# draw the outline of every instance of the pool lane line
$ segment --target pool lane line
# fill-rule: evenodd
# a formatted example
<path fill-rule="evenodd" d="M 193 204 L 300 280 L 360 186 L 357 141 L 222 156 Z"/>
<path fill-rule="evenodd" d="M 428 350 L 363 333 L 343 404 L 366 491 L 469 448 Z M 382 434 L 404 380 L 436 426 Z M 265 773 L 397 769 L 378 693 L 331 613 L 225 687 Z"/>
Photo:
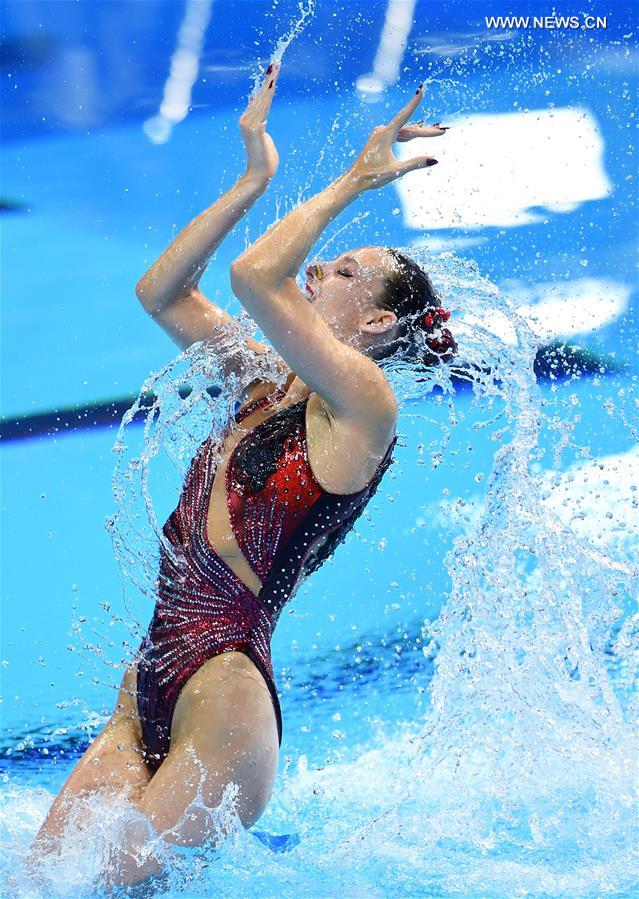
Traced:
<path fill-rule="evenodd" d="M 42 437 L 53 437 L 77 431 L 114 427 L 118 425 L 126 411 L 136 402 L 138 396 L 128 396 L 82 406 L 75 406 L 10 418 L 0 418 L 0 444 Z M 580 376 L 605 375 L 622 369 L 618 362 L 588 350 L 559 340 L 539 348 L 534 361 L 534 373 L 540 382 L 559 382 Z M 142 398 L 139 411 L 131 423 L 143 423 L 146 413 L 155 402 L 156 396 L 150 391 Z M 469 379 L 452 374 L 451 380 L 456 392 L 462 392 L 470 388 Z M 213 398 L 219 395 L 219 387 L 212 386 L 207 390 Z M 191 391 L 187 388 L 180 388 L 180 396 L 185 399 Z"/>

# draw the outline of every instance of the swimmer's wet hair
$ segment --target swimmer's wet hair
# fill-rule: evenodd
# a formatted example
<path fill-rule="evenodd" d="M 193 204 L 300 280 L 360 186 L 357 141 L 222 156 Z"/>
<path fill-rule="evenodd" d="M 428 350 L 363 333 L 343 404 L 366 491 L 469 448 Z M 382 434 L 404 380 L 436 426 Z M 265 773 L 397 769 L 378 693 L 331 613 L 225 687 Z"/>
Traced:
<path fill-rule="evenodd" d="M 386 284 L 377 304 L 380 308 L 394 311 L 398 320 L 397 335 L 393 341 L 375 349 L 373 358 L 382 361 L 396 358 L 411 359 L 428 366 L 451 361 L 457 350 L 457 345 L 450 330 L 443 326 L 451 314 L 443 309 L 441 299 L 437 294 L 429 277 L 416 262 L 393 248 L 385 247 L 396 263 L 395 270 L 386 277 Z"/>

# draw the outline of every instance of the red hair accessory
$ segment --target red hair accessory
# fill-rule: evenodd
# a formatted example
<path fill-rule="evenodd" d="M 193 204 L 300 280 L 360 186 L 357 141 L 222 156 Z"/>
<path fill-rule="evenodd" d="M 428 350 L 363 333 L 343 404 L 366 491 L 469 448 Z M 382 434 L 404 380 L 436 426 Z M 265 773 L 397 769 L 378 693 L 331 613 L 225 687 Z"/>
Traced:
<path fill-rule="evenodd" d="M 439 355 L 444 357 L 442 361 L 449 361 L 457 350 L 457 345 L 452 334 L 448 328 L 440 327 L 438 333 L 426 338 L 427 346 Z M 441 325 L 449 320 L 451 313 L 443 308 L 427 308 L 415 321 L 416 326 L 422 328 L 430 334 Z"/>
<path fill-rule="evenodd" d="M 451 313 L 443 308 L 427 308 L 416 320 L 416 325 L 425 329 L 426 330 L 431 330 L 435 326 L 443 322 L 447 322 L 450 317 Z"/>

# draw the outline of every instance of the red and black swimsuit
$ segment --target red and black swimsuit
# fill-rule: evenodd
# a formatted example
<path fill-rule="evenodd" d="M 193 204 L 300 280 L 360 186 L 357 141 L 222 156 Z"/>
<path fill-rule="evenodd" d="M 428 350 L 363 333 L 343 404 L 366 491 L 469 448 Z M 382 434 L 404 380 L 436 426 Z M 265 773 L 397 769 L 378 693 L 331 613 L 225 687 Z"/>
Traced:
<path fill-rule="evenodd" d="M 138 650 L 137 699 L 143 739 L 151 768 L 157 768 L 169 750 L 172 715 L 180 690 L 205 661 L 225 651 L 243 651 L 262 673 L 272 697 L 281 745 L 282 721 L 270 654 L 271 637 L 282 609 L 300 582 L 328 558 L 356 522 L 390 463 L 395 436 L 370 483 L 360 491 L 344 495 L 328 493 L 318 483 L 309 464 L 305 420 L 307 399 L 280 409 L 248 432 L 234 447 L 226 469 L 226 492 L 231 525 L 240 550 L 263 585 L 257 597 L 214 551 L 207 537 L 207 515 L 220 444 L 211 437 L 200 445 L 189 468 L 177 507 L 164 525 L 163 532 L 175 551 L 173 559 L 162 546 L 157 600 L 151 624 Z M 270 401 L 265 397 L 244 407 L 236 417 L 238 422 Z"/>

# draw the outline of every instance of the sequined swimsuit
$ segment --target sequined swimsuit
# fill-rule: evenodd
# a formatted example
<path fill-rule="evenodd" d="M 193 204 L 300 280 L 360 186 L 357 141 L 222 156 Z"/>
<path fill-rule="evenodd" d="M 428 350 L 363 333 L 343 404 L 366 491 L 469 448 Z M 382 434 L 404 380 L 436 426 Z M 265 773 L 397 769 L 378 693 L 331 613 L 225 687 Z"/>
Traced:
<path fill-rule="evenodd" d="M 305 420 L 307 399 L 280 409 L 248 432 L 234 447 L 226 468 L 226 491 L 231 528 L 242 553 L 263 585 L 257 597 L 212 548 L 207 536 L 207 514 L 220 446 L 211 436 L 200 445 L 186 475 L 178 505 L 162 529 L 174 553 L 161 549 L 156 605 L 148 631 L 138 650 L 137 702 L 148 765 L 155 770 L 168 753 L 173 712 L 180 691 L 203 662 L 225 651 L 240 651 L 248 656 L 261 673 L 271 694 L 281 745 L 282 721 L 270 654 L 270 640 L 282 609 L 300 582 L 326 560 L 352 527 L 376 489 L 391 460 L 395 437 L 366 488 L 346 495 L 327 493 L 318 483 L 309 464 Z M 270 401 L 266 397 L 246 405 L 236 417 L 238 422 Z"/>

